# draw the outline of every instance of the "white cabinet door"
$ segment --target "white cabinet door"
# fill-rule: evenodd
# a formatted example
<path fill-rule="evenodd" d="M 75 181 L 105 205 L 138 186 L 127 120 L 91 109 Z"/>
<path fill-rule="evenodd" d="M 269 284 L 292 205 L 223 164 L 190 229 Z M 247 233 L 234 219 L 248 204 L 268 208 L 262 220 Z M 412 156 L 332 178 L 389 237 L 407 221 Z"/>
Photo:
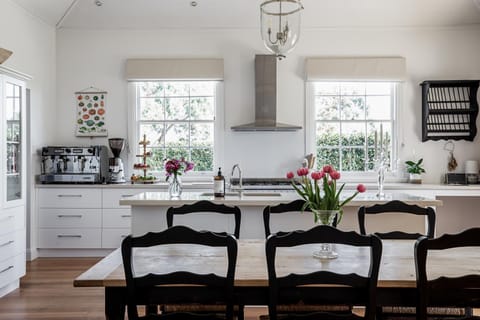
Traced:
<path fill-rule="evenodd" d="M 17 207 L 2 209 L 0 213 L 0 236 L 17 230 L 21 230 L 25 229 L 25 217 L 24 210 L 25 210 L 24 206 L 19 206 L 21 207 Z"/>
<path fill-rule="evenodd" d="M 86 189 L 80 188 L 40 188 L 38 191 L 38 204 L 40 208 L 101 208 L 102 198 L 102 190 L 99 188 Z"/>
<path fill-rule="evenodd" d="M 2 150 L 4 153 L 0 162 L 1 167 L 0 171 L 2 178 L 2 207 L 8 207 L 23 206 L 25 203 L 25 195 L 26 189 L 25 182 L 26 166 L 25 151 L 26 125 L 25 117 L 26 97 L 25 82 L 10 77 L 0 76 L 1 86 L 0 98 L 2 130 L 0 136 L 3 143 Z"/>
<path fill-rule="evenodd" d="M 101 209 L 61 209 L 50 208 L 46 209 L 39 209 L 39 222 L 38 224 L 40 228 L 100 228 L 102 221 L 102 214 Z"/>
<path fill-rule="evenodd" d="M 103 209 L 103 222 L 102 224 L 103 228 L 131 228 L 131 209 Z"/>
<path fill-rule="evenodd" d="M 101 248 L 101 229 L 79 228 L 62 229 L 48 228 L 41 228 L 39 231 L 39 248 Z"/>
<path fill-rule="evenodd" d="M 25 274 L 26 265 L 25 264 L 25 253 L 20 254 L 0 262 L 0 288 L 7 285 L 12 282 L 12 281 L 21 277 Z"/>
<path fill-rule="evenodd" d="M 119 201 L 135 195 L 144 192 L 152 191 L 152 189 L 148 190 L 149 189 L 127 188 L 129 189 L 117 188 L 110 189 L 103 189 L 103 199 L 102 208 L 129 208 L 129 206 L 120 206 Z"/>
<path fill-rule="evenodd" d="M 25 252 L 26 244 L 26 238 L 25 229 L 11 232 L 0 237 L 0 262 L 11 258 L 17 255 L 21 254 Z"/>

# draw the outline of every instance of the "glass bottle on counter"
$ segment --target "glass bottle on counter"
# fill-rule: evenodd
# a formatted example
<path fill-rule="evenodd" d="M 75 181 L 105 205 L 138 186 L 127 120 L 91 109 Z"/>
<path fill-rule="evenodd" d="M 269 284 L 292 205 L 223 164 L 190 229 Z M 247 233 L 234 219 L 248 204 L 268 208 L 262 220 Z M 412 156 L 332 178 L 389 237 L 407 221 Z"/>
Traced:
<path fill-rule="evenodd" d="M 216 176 L 214 176 L 214 196 L 217 197 L 224 197 L 225 195 L 225 179 L 221 172 L 221 168 L 220 166 L 218 172 Z"/>

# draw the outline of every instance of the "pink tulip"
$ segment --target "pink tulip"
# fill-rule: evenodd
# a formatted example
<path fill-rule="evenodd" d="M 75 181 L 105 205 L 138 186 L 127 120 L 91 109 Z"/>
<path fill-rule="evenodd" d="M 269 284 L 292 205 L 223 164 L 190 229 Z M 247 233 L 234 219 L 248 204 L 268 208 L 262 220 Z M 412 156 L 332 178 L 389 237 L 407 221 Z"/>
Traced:
<path fill-rule="evenodd" d="M 299 168 L 297 171 L 297 175 L 300 176 L 304 176 L 308 175 L 309 171 L 308 168 Z"/>
<path fill-rule="evenodd" d="M 294 177 L 294 173 L 290 171 L 290 172 L 287 173 L 286 176 L 287 179 L 293 179 Z"/>
<path fill-rule="evenodd" d="M 333 170 L 330 172 L 330 176 L 333 180 L 337 180 L 340 179 L 340 172 Z"/>
<path fill-rule="evenodd" d="M 326 173 L 329 173 L 334 170 L 332 166 L 330 165 L 325 165 L 322 170 L 323 171 Z"/>
<path fill-rule="evenodd" d="M 325 172 L 322 170 L 320 171 L 318 171 L 318 173 L 321 180 L 325 175 Z"/>
<path fill-rule="evenodd" d="M 320 180 L 322 178 L 321 175 L 321 171 L 319 172 L 312 172 L 311 174 L 311 178 L 314 180 Z"/>
<path fill-rule="evenodd" d="M 358 184 L 357 187 L 357 191 L 360 193 L 362 193 L 366 191 L 366 186 L 363 184 Z"/>

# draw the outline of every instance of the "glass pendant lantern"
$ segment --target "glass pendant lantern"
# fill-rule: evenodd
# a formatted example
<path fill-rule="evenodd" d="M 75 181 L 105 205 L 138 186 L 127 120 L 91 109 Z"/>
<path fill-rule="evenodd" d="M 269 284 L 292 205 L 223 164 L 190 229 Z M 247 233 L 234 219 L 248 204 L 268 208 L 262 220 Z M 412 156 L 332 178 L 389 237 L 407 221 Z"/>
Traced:
<path fill-rule="evenodd" d="M 261 17 L 261 33 L 263 42 L 267 49 L 273 53 L 280 59 L 284 58 L 286 54 L 290 52 L 295 46 L 298 41 L 300 33 L 301 10 L 303 10 L 303 6 L 299 0 L 266 0 L 260 5 Z"/>

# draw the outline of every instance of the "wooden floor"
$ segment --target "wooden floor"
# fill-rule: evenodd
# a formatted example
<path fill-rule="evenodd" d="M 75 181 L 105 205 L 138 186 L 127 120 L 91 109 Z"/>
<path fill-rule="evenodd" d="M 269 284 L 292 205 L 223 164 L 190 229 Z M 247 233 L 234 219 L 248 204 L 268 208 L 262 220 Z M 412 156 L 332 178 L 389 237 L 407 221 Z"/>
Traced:
<path fill-rule="evenodd" d="M 94 258 L 73 258 L 65 259 L 39 258 L 32 262 L 27 262 L 27 273 L 21 282 L 21 288 L 0 299 L 0 320 L 97 320 L 104 319 L 104 294 L 102 288 L 74 288 L 72 280 L 99 260 Z M 258 315 L 267 313 L 265 308 L 246 308 L 246 320 L 258 319 Z"/>

